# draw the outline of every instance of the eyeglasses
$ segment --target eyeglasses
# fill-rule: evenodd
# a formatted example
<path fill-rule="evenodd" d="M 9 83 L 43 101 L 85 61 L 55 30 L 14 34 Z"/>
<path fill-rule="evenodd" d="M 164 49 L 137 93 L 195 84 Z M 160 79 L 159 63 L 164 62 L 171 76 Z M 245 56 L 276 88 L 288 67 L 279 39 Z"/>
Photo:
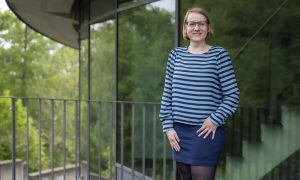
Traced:
<path fill-rule="evenodd" d="M 186 23 L 189 28 L 195 28 L 197 24 L 198 26 L 199 27 L 203 27 L 207 25 L 207 21 L 197 21 L 199 22 L 191 21 L 187 21 Z"/>

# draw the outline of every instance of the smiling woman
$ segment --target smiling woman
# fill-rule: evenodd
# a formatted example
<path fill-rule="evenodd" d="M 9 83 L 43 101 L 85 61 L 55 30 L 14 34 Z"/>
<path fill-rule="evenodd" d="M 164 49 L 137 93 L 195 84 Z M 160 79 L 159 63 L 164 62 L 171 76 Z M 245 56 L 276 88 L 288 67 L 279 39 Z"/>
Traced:
<path fill-rule="evenodd" d="M 224 145 L 224 126 L 228 117 L 235 113 L 239 100 L 239 91 L 230 58 L 226 50 L 220 46 L 210 45 L 206 43 L 212 36 L 212 30 L 207 13 L 201 8 L 196 7 L 188 10 L 183 21 L 183 38 L 189 41 L 188 47 L 179 47 L 172 49 L 169 55 L 166 71 L 165 87 L 163 92 L 160 115 L 163 126 L 163 130 L 166 134 L 173 150 L 173 157 L 182 180 L 196 179 L 199 180 L 213 180 L 215 175 L 216 168 Z"/>

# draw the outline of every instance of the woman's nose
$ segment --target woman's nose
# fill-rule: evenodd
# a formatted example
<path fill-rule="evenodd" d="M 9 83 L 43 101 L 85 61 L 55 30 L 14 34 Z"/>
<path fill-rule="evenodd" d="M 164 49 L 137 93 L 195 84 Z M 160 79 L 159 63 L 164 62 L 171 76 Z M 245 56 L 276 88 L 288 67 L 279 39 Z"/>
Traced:
<path fill-rule="evenodd" d="M 200 29 L 200 25 L 196 24 L 194 29 L 197 29 L 195 30 Z"/>

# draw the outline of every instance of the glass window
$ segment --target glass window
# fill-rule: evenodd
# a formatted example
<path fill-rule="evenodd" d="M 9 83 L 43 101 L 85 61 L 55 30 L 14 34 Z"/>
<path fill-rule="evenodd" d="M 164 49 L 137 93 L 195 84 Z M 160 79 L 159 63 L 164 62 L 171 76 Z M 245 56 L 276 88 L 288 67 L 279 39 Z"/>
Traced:
<path fill-rule="evenodd" d="M 115 25 L 113 20 L 108 21 L 91 25 L 91 99 L 96 100 L 115 100 L 115 74 L 116 76 L 115 67 Z"/>
<path fill-rule="evenodd" d="M 107 100 L 103 103 L 99 103 L 94 101 L 90 103 L 90 150 L 90 156 L 94 158 L 90 158 L 90 171 L 95 175 L 99 175 L 99 168 L 102 171 L 101 176 L 109 177 L 109 157 L 114 155 L 110 154 L 109 147 L 110 149 L 110 134 L 112 130 L 110 126 L 110 112 L 111 104 L 106 102 L 108 101 L 115 100 L 116 89 L 115 88 L 116 82 L 115 47 L 115 23 L 112 19 L 104 22 L 98 23 L 91 25 L 91 95 L 91 100 Z M 99 162 L 101 162 L 101 167 L 99 167 Z M 90 178 L 96 178 L 91 175 Z M 98 117 L 100 113 L 102 117 Z M 101 151 L 99 150 L 101 145 Z"/>
<path fill-rule="evenodd" d="M 165 69 L 168 54 L 174 46 L 174 40 L 175 26 L 174 22 L 175 0 L 167 0 L 160 2 L 154 3 L 129 11 L 120 14 L 119 19 L 119 36 L 118 45 L 119 49 L 118 66 L 118 100 L 135 101 L 146 101 L 159 102 L 161 97 L 164 79 Z"/>
<path fill-rule="evenodd" d="M 118 27 L 118 89 L 118 100 L 124 101 L 137 102 L 160 102 L 162 94 L 168 54 L 175 45 L 175 0 L 163 0 L 120 13 Z M 126 167 L 131 167 L 131 145 L 134 144 L 134 160 L 135 170 L 139 172 L 143 172 L 143 160 L 145 163 L 145 172 L 147 176 L 153 177 L 152 159 L 153 149 L 153 136 L 154 132 L 153 123 L 153 112 L 154 106 L 150 105 L 135 104 L 135 124 L 131 124 L 131 106 L 125 106 L 124 114 L 124 162 Z M 157 137 L 156 152 L 163 152 L 163 135 L 159 122 L 157 122 L 156 133 L 155 137 Z M 162 153 L 157 153 L 155 178 L 159 179 L 163 177 L 163 164 Z M 121 128 L 119 123 L 117 132 L 117 161 L 120 162 L 120 136 Z M 167 172 L 168 177 L 172 176 L 172 160 L 170 154 L 167 160 L 168 163 Z M 131 139 L 131 125 L 135 127 L 135 136 Z M 143 152 L 142 142 L 145 142 L 145 147 Z M 147 128 L 143 132 L 143 125 Z M 143 134 L 145 134 L 145 138 L 143 141 Z M 167 146 L 167 153 L 170 152 Z M 159 108 L 157 105 L 157 112 Z M 120 107 L 118 113 L 120 114 Z M 145 160 L 143 159 L 144 154 Z"/>
<path fill-rule="evenodd" d="M 231 136 L 227 138 L 226 150 L 226 154 L 244 156 L 243 152 L 243 144 L 242 140 L 261 142 L 263 136 L 261 124 L 279 125 L 288 128 L 299 125 L 296 124 L 290 125 L 296 117 L 299 117 L 300 93 L 300 59 L 299 27 L 298 23 L 300 18 L 299 7 L 299 2 L 291 1 L 274 0 L 271 4 L 267 0 L 259 1 L 255 0 L 237 1 L 239 0 L 227 1 L 218 0 L 214 1 L 188 0 L 186 1 L 181 1 L 181 23 L 188 8 L 199 5 L 208 11 L 211 19 L 215 35 L 209 44 L 223 46 L 229 51 L 236 74 L 240 90 L 240 101 L 239 110 L 235 117 L 234 121 L 228 120 L 228 130 Z M 273 169 L 266 178 L 271 177 L 275 173 L 277 178 L 278 173 L 285 172 Z M 278 155 L 274 153 L 273 160 L 265 159 L 265 163 L 274 162 Z M 182 40 L 180 45 L 184 46 L 188 43 Z M 295 144 L 291 143 L 290 145 L 286 144 L 286 147 L 291 148 Z M 268 147 L 268 143 L 263 142 L 264 147 Z M 265 139 L 265 141 L 274 141 L 274 139 Z M 294 153 L 298 149 L 289 149 Z M 290 136 L 288 141 L 292 142 L 292 136 Z M 283 136 L 282 132 L 275 131 L 279 133 Z M 283 150 L 279 148 L 276 152 Z M 261 155 L 265 158 L 265 153 Z M 244 157 L 246 162 L 248 157 Z M 265 165 L 261 163 L 261 168 Z M 272 145 L 269 149 L 273 149 Z"/>

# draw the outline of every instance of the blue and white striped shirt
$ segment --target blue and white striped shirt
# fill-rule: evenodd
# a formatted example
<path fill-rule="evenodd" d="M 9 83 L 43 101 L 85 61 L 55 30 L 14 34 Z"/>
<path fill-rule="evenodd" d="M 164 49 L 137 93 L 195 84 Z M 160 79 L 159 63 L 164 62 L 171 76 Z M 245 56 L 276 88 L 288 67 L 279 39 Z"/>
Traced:
<path fill-rule="evenodd" d="M 225 124 L 226 118 L 232 115 L 236 111 L 239 101 L 239 92 L 233 67 L 228 52 L 223 48 L 219 46 L 212 46 L 206 53 L 200 54 L 193 54 L 188 51 L 187 47 L 179 47 L 172 49 L 168 57 L 164 89 L 162 97 L 160 113 L 160 117 L 163 127 L 163 132 L 173 129 L 173 123 L 175 122 L 192 125 L 201 125 L 208 116 L 214 124 L 218 125 Z"/>

